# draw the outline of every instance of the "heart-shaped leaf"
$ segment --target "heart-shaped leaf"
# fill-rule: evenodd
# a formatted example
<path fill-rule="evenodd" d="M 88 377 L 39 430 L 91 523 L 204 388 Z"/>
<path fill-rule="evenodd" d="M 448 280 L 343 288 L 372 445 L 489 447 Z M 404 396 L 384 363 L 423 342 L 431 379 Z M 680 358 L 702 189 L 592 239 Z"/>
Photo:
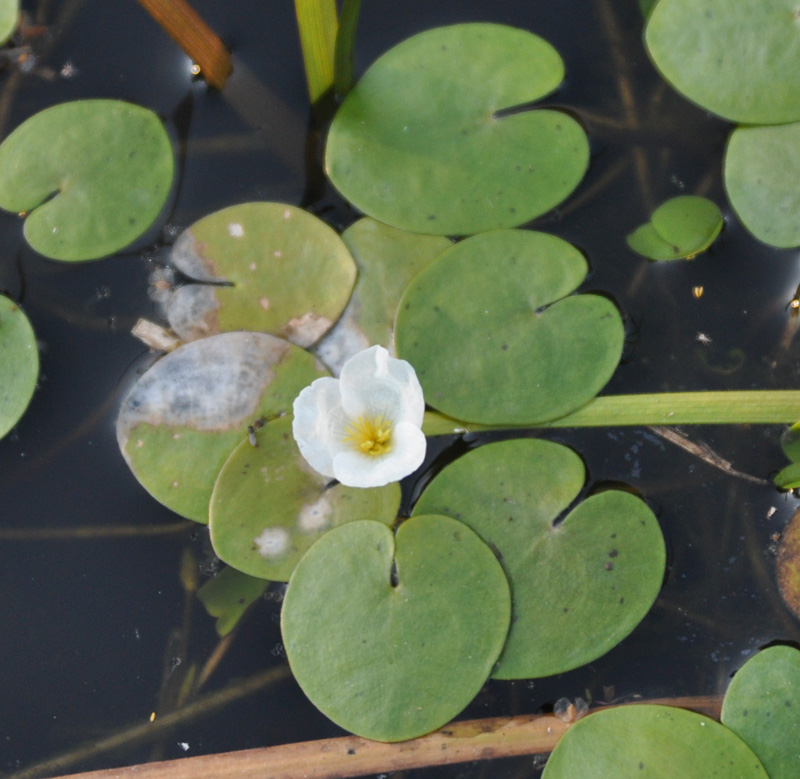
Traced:
<path fill-rule="evenodd" d="M 334 374 L 338 375 L 344 362 L 356 353 L 374 344 L 383 345 L 394 355 L 393 332 L 397 306 L 404 290 L 413 277 L 443 251 L 452 245 L 449 239 L 439 236 L 424 235 L 394 228 L 369 218 L 365 218 L 356 222 L 342 234 L 342 239 L 350 250 L 358 267 L 358 276 L 353 293 L 345 311 L 333 328 L 318 345 L 315 352 Z"/>
<path fill-rule="evenodd" d="M 760 759 L 771 779 L 796 779 L 800 760 L 800 747 L 797 742 L 800 731 L 800 651 L 788 646 L 774 646 L 760 652 L 751 658 L 737 671 L 726 692 L 722 708 L 721 721 L 744 741 Z"/>
<path fill-rule="evenodd" d="M 767 773 L 752 750 L 730 730 L 717 722 L 694 712 L 667 706 L 643 704 L 617 707 L 598 711 L 574 723 L 559 741 L 547 762 L 541 779 L 606 779 L 613 777 L 620 779 L 664 779 L 671 777 L 686 779 L 707 779 L 711 777 L 727 777 L 739 779 L 767 779 Z"/>
<path fill-rule="evenodd" d="M 96 99 L 63 103 L 38 112 L 21 125 L 0 144 L 0 207 L 11 212 L 31 212 L 25 221 L 24 234 L 30 245 L 46 257 L 61 260 L 90 260 L 110 255 L 122 249 L 145 232 L 159 215 L 170 191 L 174 167 L 172 147 L 162 123 L 152 111 L 123 101 Z"/>
<path fill-rule="evenodd" d="M 451 515 L 469 526 L 497 552 L 511 585 L 513 619 L 507 643 L 494 674 L 495 678 L 533 678 L 556 674 L 585 664 L 608 651 L 630 633 L 648 611 L 661 588 L 665 564 L 665 546 L 656 518 L 641 500 L 623 491 L 607 491 L 594 495 L 577 506 L 563 521 L 559 521 L 584 484 L 585 473 L 582 461 L 572 450 L 555 443 L 533 439 L 488 444 L 472 451 L 444 469 L 425 489 L 413 512 Z"/>
<path fill-rule="evenodd" d="M 29 321 L 17 304 L 4 296 L 0 296 L 0 438 L 6 435 L 16 424 L 26 409 L 35 390 L 39 369 L 39 358 L 35 335 Z"/>
<path fill-rule="evenodd" d="M 772 246 L 786 248 L 800 245 L 800 189 L 797 185 L 800 175 L 800 122 L 786 125 L 761 127 L 741 127 L 731 132 L 725 156 L 724 171 L 725 185 L 731 204 L 746 227 L 758 239 Z"/>
<path fill-rule="evenodd" d="M 719 234 L 723 225 L 722 213 L 715 203 L 703 197 L 687 195 L 670 199 L 657 208 L 651 216 L 651 222 L 641 226 L 627 237 L 627 242 L 631 249 L 653 260 L 661 260 L 690 259 L 699 253 L 706 250 Z"/>
<path fill-rule="evenodd" d="M 467 705 L 484 684 L 500 652 L 509 626 L 510 600 L 507 581 L 491 550 L 466 526 L 448 517 L 422 516 L 404 522 L 395 536 L 384 524 L 367 520 L 347 523 L 323 535 L 299 562 L 289 583 L 282 611 L 283 640 L 294 676 L 313 703 L 337 724 L 363 737 L 384 741 L 397 741 L 416 737 L 444 725 Z"/>
<path fill-rule="evenodd" d="M 216 553 L 225 562 L 250 575 L 277 581 L 287 581 L 298 561 L 318 538 L 333 527 L 358 519 L 378 520 L 389 526 L 395 521 L 400 503 L 400 485 L 395 482 L 379 488 L 363 489 L 330 484 L 331 480 L 310 468 L 300 454 L 292 433 L 292 418 L 287 416 L 269 423 L 254 433 L 256 446 L 246 439 L 233 451 L 218 476 L 211 499 L 209 517 L 211 540 Z"/>
<path fill-rule="evenodd" d="M 564 77 L 563 61 L 550 44 L 529 32 L 497 24 L 463 24 L 432 29 L 409 38 L 380 57 L 353 88 L 333 120 L 326 148 L 326 168 L 333 184 L 356 207 L 380 221 L 415 232 L 448 235 L 469 234 L 496 228 L 517 226 L 555 207 L 573 191 L 585 173 L 590 155 L 583 128 L 564 112 L 544 109 L 503 112 L 540 99 L 558 87 Z"/>
<path fill-rule="evenodd" d="M 262 333 L 237 332 L 221 334 L 184 345 L 162 358 L 137 381 L 123 402 L 117 422 L 117 436 L 120 449 L 137 479 L 158 500 L 182 516 L 204 523 L 208 522 L 209 502 L 217 475 L 234 448 L 248 437 L 248 426 L 290 413 L 293 400 L 301 389 L 325 373 L 310 354 L 281 339 Z"/>
<path fill-rule="evenodd" d="M 733 4 L 727 0 L 660 0 L 650 15 L 645 34 L 645 40 L 650 55 L 663 76 L 680 92 L 701 106 L 731 121 L 756 124 L 777 124 L 800 119 L 800 84 L 795 76 L 800 66 L 800 35 L 796 6 L 783 0 L 742 0 Z"/>
<path fill-rule="evenodd" d="M 587 273 L 587 262 L 576 248 L 561 239 L 548 234 L 521 230 L 499 230 L 465 239 L 443 253 L 412 281 L 399 304 L 395 336 L 398 355 L 414 365 L 429 404 L 444 414 L 465 421 L 492 424 L 529 424 L 551 420 L 573 411 L 594 397 L 611 377 L 621 355 L 625 331 L 618 311 L 609 299 L 594 294 L 570 295 Z"/>
<path fill-rule="evenodd" d="M 356 276 L 356 265 L 339 235 L 315 216 L 299 208 L 281 203 L 251 202 L 226 208 L 203 218 L 182 233 L 173 246 L 171 258 L 174 265 L 189 277 L 205 284 L 190 284 L 178 288 L 168 299 L 167 312 L 170 325 L 181 338 L 188 341 L 225 331 L 244 330 L 272 333 L 305 348 L 315 342 L 338 320 L 351 294 Z"/>

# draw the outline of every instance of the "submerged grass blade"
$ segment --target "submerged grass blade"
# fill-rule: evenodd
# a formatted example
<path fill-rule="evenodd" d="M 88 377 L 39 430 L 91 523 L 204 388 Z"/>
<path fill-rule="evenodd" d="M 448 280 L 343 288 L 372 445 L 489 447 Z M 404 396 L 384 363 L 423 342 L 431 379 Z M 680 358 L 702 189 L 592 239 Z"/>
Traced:
<path fill-rule="evenodd" d="M 334 54 L 336 43 L 338 24 L 337 12 L 335 0 L 295 0 L 295 8 L 311 103 L 315 104 L 333 88 L 334 80 Z"/>

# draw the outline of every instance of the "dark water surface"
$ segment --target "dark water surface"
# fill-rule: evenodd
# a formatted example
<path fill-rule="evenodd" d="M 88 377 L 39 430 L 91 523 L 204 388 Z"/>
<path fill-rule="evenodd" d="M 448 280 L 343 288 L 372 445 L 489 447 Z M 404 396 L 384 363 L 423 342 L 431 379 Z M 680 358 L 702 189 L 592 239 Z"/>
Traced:
<path fill-rule="evenodd" d="M 118 97 L 148 106 L 164 117 L 183 154 L 180 186 L 167 224 L 132 251 L 98 262 L 69 265 L 46 260 L 25 246 L 17 216 L 0 214 L 0 289 L 22 303 L 41 341 L 41 380 L 28 412 L 0 449 L 0 770 L 11 774 L 150 718 L 167 688 L 193 664 L 203 664 L 217 643 L 212 621 L 194 599 L 185 599 L 178 570 L 187 549 L 202 580 L 215 569 L 203 527 L 174 528 L 177 518 L 140 488 L 118 452 L 113 426 L 121 395 L 152 358 L 128 332 L 138 317 L 159 317 L 146 286 L 161 244 L 206 213 L 240 202 L 262 198 L 306 205 L 341 229 L 356 217 L 320 180 L 317 147 L 307 144 L 308 108 L 292 4 L 287 0 L 195 0 L 194 6 L 229 44 L 239 62 L 237 91 L 223 97 L 190 78 L 189 61 L 133 0 L 32 0 L 23 6 L 51 28 L 37 67 L 30 73 L 0 73 L 3 136 L 40 108 L 82 97 Z M 797 252 L 770 250 L 748 235 L 727 206 L 719 175 L 728 125 L 687 104 L 656 76 L 643 51 L 638 3 L 607 0 L 406 1 L 366 0 L 359 30 L 357 70 L 406 36 L 436 25 L 475 20 L 502 22 L 532 30 L 549 40 L 566 60 L 567 81 L 552 101 L 575 112 L 589 132 L 594 157 L 587 177 L 567 204 L 534 224 L 580 246 L 593 269 L 584 289 L 602 290 L 616 299 L 629 321 L 629 349 L 605 393 L 796 387 L 800 365 L 787 306 L 800 279 Z M 592 482 L 625 482 L 640 492 L 658 514 L 669 547 L 669 577 L 650 615 L 624 643 L 586 667 L 546 680 L 489 683 L 463 716 L 485 717 L 547 710 L 557 698 L 703 695 L 723 692 L 732 671 L 769 641 L 800 641 L 798 623 L 784 609 L 774 583 L 774 539 L 796 508 L 797 499 L 720 472 L 642 428 L 550 432 L 546 437 L 572 446 L 585 458 Z M 182 724 L 160 741 L 78 759 L 56 773 L 340 735 L 287 678 L 220 711 Z M 679 193 L 703 193 L 722 206 L 727 228 L 710 252 L 689 263 L 650 263 L 627 250 L 624 238 L 661 201 Z M 205 688 L 210 691 L 285 663 L 278 624 L 279 589 L 252 611 Z M 784 465 L 776 426 L 689 429 L 744 472 L 765 478 Z M 534 759 L 426 770 L 432 776 L 535 775 Z M 129 527 L 173 531 L 115 537 L 104 530 Z M 432 446 L 438 466 L 466 447 Z M 98 531 L 95 537 L 72 537 L 62 532 L 79 528 Z M 78 72 L 70 79 L 57 75 L 68 61 Z M 191 617 L 188 644 L 176 636 Z M 245 66 L 258 86 L 242 84 Z M 709 346 L 697 342 L 700 331 L 712 338 Z M 265 88 L 273 105 L 262 109 Z"/>

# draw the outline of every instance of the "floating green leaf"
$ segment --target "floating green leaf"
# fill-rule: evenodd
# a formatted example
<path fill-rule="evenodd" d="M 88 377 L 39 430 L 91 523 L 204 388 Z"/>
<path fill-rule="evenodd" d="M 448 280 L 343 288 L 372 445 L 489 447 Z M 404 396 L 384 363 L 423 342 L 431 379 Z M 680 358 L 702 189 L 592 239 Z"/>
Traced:
<path fill-rule="evenodd" d="M 155 498 L 179 514 L 203 523 L 208 523 L 209 502 L 217 475 L 234 448 L 248 437 L 248 427 L 260 420 L 268 420 L 289 413 L 294 399 L 300 390 L 324 373 L 310 354 L 269 334 L 239 332 L 221 334 L 184 345 L 160 360 L 137 381 L 123 402 L 117 422 L 117 437 L 120 448 L 135 476 Z"/>
<path fill-rule="evenodd" d="M 283 640 L 294 676 L 313 703 L 337 724 L 363 737 L 384 741 L 397 741 L 416 737 L 444 725 L 467 705 L 484 684 L 503 645 L 509 623 L 510 601 L 507 581 L 491 550 L 466 526 L 448 517 L 422 516 L 403 522 L 395 536 L 380 522 L 362 521 L 347 523 L 323 535 L 299 562 L 289 583 L 282 612 Z"/>
<path fill-rule="evenodd" d="M 589 498 L 560 520 L 583 486 L 586 474 L 582 461 L 572 450 L 555 443 L 533 439 L 488 444 L 472 451 L 444 469 L 425 489 L 413 513 L 449 515 L 465 523 L 497 552 L 510 583 L 512 595 L 512 624 L 505 648 L 493 676 L 504 679 L 544 677 L 584 665 L 612 648 L 631 632 L 649 610 L 661 587 L 665 564 L 665 544 L 655 517 L 641 500 L 623 491 L 606 491 Z"/>
<path fill-rule="evenodd" d="M 800 488 L 800 421 L 786 430 L 781 437 L 781 445 L 784 453 L 793 462 L 781 470 L 774 478 L 775 485 L 782 489 L 788 490 Z"/>
<path fill-rule="evenodd" d="M 388 226 L 369 218 L 363 218 L 343 232 L 342 238 L 352 253 L 358 267 L 358 277 L 352 296 L 342 317 L 320 343 L 315 352 L 337 376 L 345 361 L 359 351 L 377 343 L 393 350 L 394 321 L 398 304 L 404 290 L 413 277 L 443 251 L 452 245 L 447 238 L 409 232 Z"/>
<path fill-rule="evenodd" d="M 767 779 L 767 773 L 752 750 L 729 729 L 711 719 L 690 711 L 666 706 L 641 704 L 606 709 L 594 713 L 574 723 L 556 745 L 543 772 L 542 779 L 607 779 L 611 777 L 618 779 L 707 779 L 711 777 L 727 777 L 739 779 Z"/>
<path fill-rule="evenodd" d="M 777 124 L 800 119 L 800 84 L 795 76 L 800 66 L 800 31 L 796 4 L 785 0 L 741 0 L 733 4 L 727 0 L 660 0 L 651 12 L 644 38 L 650 55 L 666 80 L 692 101 L 734 123 Z"/>
<path fill-rule="evenodd" d="M 779 126 L 738 128 L 731 133 L 725 157 L 724 170 L 725 185 L 731 204 L 744 225 L 760 240 L 775 247 L 786 248 L 800 245 L 800 189 L 797 185 L 800 175 L 800 123 Z"/>
<path fill-rule="evenodd" d="M 0 296 L 0 438 L 4 437 L 16 424 L 28 406 L 36 385 L 39 369 L 39 358 L 35 335 L 29 321 L 17 304 L 4 296 Z"/>
<path fill-rule="evenodd" d="M 527 104 L 544 97 L 558 87 L 564 76 L 563 60 L 548 42 L 526 31 L 496 24 L 463 24 L 432 29 L 409 38 L 380 57 L 350 92 L 331 125 L 326 150 L 326 168 L 333 184 L 352 204 L 380 221 L 415 232 L 445 235 L 459 235 L 520 225 L 558 205 L 574 190 L 588 168 L 589 150 L 585 133 L 577 122 L 561 110 L 530 109 Z M 509 111 L 525 104 L 527 110 Z"/>
<path fill-rule="evenodd" d="M 218 635 L 222 637 L 231 632 L 250 605 L 261 597 L 270 583 L 266 580 L 247 575 L 231 567 L 226 567 L 215 577 L 209 580 L 199 589 L 197 594 L 210 616 L 217 618 L 216 627 Z"/>
<path fill-rule="evenodd" d="M 391 525 L 396 519 L 400 502 L 400 485 L 396 483 L 373 489 L 362 489 L 330 484 L 330 480 L 310 468 L 300 454 L 292 434 L 292 418 L 287 416 L 269 423 L 255 432 L 257 447 L 246 440 L 235 449 L 220 472 L 211 498 L 209 523 L 212 543 L 217 554 L 222 560 L 248 574 L 276 581 L 287 581 L 298 561 L 319 537 L 333 527 L 358 519 L 372 519 Z"/>
<path fill-rule="evenodd" d="M 748 660 L 736 673 L 728 688 L 722 706 L 721 721 L 744 741 L 760 759 L 771 779 L 797 779 L 800 760 L 800 651 L 788 646 L 774 646 L 760 652 Z"/>
<path fill-rule="evenodd" d="M 618 311 L 609 299 L 594 294 L 569 295 L 582 281 L 587 271 L 586 261 L 575 247 L 550 234 L 518 230 L 500 230 L 471 237 L 448 249 L 415 278 L 403 296 L 398 311 L 395 336 L 398 355 L 414 364 L 428 403 L 448 416 L 461 420 L 491 424 L 530 424 L 558 418 L 581 406 L 597 394 L 612 375 L 621 354 L 625 331 Z"/>
<path fill-rule="evenodd" d="M 0 144 L 0 207 L 11 212 L 31 212 L 25 221 L 24 234 L 30 245 L 46 257 L 61 260 L 90 260 L 110 255 L 125 247 L 145 232 L 159 215 L 170 191 L 174 166 L 171 143 L 160 120 L 152 111 L 123 101 L 95 99 L 64 103 L 43 110 L 23 123 Z"/>
<path fill-rule="evenodd" d="M 0 45 L 5 44 L 16 30 L 19 20 L 20 13 L 19 0 L 0 0 Z"/>
<path fill-rule="evenodd" d="M 653 211 L 651 222 L 641 226 L 627 237 L 627 242 L 631 249 L 653 260 L 690 259 L 707 249 L 720 233 L 723 225 L 723 216 L 717 205 L 706 198 L 689 195 L 672 198 Z"/>
<path fill-rule="evenodd" d="M 203 283 L 180 286 L 168 299 L 167 312 L 170 325 L 181 338 L 188 341 L 225 331 L 244 330 L 272 333 L 305 348 L 315 342 L 338 320 L 351 294 L 356 276 L 356 265 L 341 238 L 318 218 L 295 206 L 269 202 L 252 202 L 225 208 L 201 219 L 181 234 L 175 243 L 171 255 L 173 264 L 189 277 Z"/>

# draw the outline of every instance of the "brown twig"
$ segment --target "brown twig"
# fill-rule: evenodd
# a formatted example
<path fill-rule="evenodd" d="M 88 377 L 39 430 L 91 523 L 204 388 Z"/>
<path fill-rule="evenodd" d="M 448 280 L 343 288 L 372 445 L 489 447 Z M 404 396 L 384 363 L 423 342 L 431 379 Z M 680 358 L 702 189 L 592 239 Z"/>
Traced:
<path fill-rule="evenodd" d="M 232 71 L 231 56 L 222 41 L 185 0 L 137 0 L 141 4 L 200 69 L 200 75 L 213 87 L 221 91 Z"/>
<path fill-rule="evenodd" d="M 391 744 L 376 742 L 352 736 L 202 756 L 71 775 L 62 779 L 226 779 L 262 779 L 267 776 L 271 779 L 337 779 L 432 766 L 518 756 L 549 753 L 570 725 L 553 715 L 527 715 L 455 722 L 434 733 L 409 741 Z M 691 709 L 718 719 L 721 706 L 721 695 L 646 701 Z"/>

